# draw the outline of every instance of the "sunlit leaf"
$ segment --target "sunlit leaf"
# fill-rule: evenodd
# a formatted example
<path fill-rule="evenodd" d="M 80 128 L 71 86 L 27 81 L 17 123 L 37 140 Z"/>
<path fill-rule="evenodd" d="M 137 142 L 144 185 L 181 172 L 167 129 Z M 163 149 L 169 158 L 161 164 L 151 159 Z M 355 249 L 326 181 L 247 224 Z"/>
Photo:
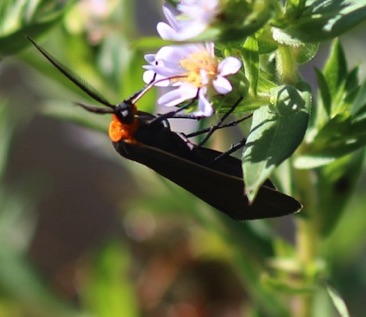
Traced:
<path fill-rule="evenodd" d="M 364 1 L 354 0 L 332 0 L 328 1 L 316 0 L 306 1 L 306 7 L 301 11 L 300 11 L 298 16 L 289 16 L 287 20 L 279 22 L 283 32 L 288 34 L 288 38 L 297 39 L 303 42 L 316 42 L 334 38 L 344 33 L 366 19 L 366 5 Z"/>
<path fill-rule="evenodd" d="M 348 311 L 347 307 L 344 301 L 341 297 L 339 293 L 332 287 L 328 285 L 327 284 L 326 289 L 334 305 L 341 317 L 349 317 L 350 315 Z"/>
<path fill-rule="evenodd" d="M 256 39 L 252 37 L 248 37 L 243 46 L 242 50 L 244 63 L 245 73 L 249 81 L 249 84 L 252 92 L 255 96 L 257 93 L 257 88 L 259 73 L 259 62 L 258 43 Z"/>
<path fill-rule="evenodd" d="M 347 64 L 344 51 L 339 41 L 335 41 L 332 46 L 330 55 L 327 61 L 323 71 L 324 76 L 329 88 L 330 93 L 332 96 L 336 96 L 340 89 L 342 84 L 345 80 L 347 73 Z"/>
<path fill-rule="evenodd" d="M 259 188 L 267 178 L 271 175 L 275 168 L 291 155 L 295 150 L 302 140 L 308 124 L 308 113 L 311 101 L 311 96 L 308 90 L 309 89 L 306 85 L 302 87 L 303 91 L 294 89 L 286 87 L 282 90 L 277 91 L 279 101 L 276 109 L 266 106 L 262 107 L 254 112 L 252 123 L 251 131 L 248 137 L 243 153 L 243 169 L 246 192 L 250 200 L 253 200 Z"/>
<path fill-rule="evenodd" d="M 51 1 L 9 1 L 3 0 L 0 5 L 0 56 L 5 56 L 15 54 L 27 47 L 29 43 L 25 38 L 26 35 L 36 37 L 49 31 L 51 27 L 59 23 L 69 8 L 73 5 L 74 0 L 61 5 Z"/>

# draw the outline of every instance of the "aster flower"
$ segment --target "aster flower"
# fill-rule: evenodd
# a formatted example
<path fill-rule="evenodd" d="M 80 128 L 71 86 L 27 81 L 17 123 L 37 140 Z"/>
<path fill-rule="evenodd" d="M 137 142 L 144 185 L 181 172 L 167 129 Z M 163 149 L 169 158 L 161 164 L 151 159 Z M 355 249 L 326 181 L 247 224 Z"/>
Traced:
<path fill-rule="evenodd" d="M 158 104 L 169 107 L 178 105 L 187 100 L 198 98 L 198 111 L 194 113 L 197 116 L 209 116 L 214 112 L 209 98 L 218 94 L 227 94 L 232 90 L 232 86 L 230 82 L 226 77 L 239 71 L 241 64 L 240 60 L 234 57 L 227 57 L 220 62 L 214 54 L 214 43 L 198 43 L 175 46 L 166 46 L 162 48 L 154 55 L 146 55 L 145 58 L 149 65 L 143 66 L 146 70 L 144 76 L 144 81 L 149 83 L 153 78 L 156 86 L 169 86 L 173 89 L 161 96 L 158 100 Z"/>
<path fill-rule="evenodd" d="M 163 10 L 169 24 L 162 22 L 158 23 L 157 30 L 162 39 L 166 40 L 185 41 L 198 35 L 207 29 L 212 23 L 221 11 L 220 0 L 183 0 L 178 4 L 176 8 L 168 4 L 163 5 Z"/>

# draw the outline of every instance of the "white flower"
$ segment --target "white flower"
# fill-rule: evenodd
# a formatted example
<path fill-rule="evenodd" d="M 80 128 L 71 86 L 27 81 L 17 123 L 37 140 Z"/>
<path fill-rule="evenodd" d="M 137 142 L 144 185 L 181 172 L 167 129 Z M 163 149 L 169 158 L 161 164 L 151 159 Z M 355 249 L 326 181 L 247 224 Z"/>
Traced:
<path fill-rule="evenodd" d="M 214 43 L 208 43 L 202 44 L 198 43 L 175 46 L 166 46 L 162 48 L 154 55 L 146 55 L 145 58 L 150 65 L 143 66 L 146 70 L 144 77 L 145 82 L 150 82 L 153 78 L 156 86 L 169 86 L 174 89 L 161 96 L 158 100 L 158 104 L 169 107 L 178 105 L 183 102 L 197 97 L 198 101 L 198 111 L 194 114 L 197 116 L 210 116 L 214 112 L 209 98 L 214 95 L 219 94 L 228 94 L 232 89 L 232 85 L 226 77 L 239 71 L 241 64 L 240 60 L 234 57 L 228 57 L 220 62 L 214 54 Z"/>
<path fill-rule="evenodd" d="M 179 3 L 176 8 L 168 4 L 163 6 L 163 10 L 169 24 L 162 22 L 158 23 L 157 30 L 162 39 L 166 40 L 185 41 L 198 35 L 207 29 L 221 11 L 220 0 L 184 0 Z"/>

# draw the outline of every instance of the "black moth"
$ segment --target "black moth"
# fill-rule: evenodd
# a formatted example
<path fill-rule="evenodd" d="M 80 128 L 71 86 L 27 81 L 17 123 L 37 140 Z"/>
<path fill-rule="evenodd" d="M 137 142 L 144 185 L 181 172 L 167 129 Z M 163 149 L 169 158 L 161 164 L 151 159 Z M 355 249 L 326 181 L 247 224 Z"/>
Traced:
<path fill-rule="evenodd" d="M 114 115 L 110 128 L 110 136 L 117 152 L 122 156 L 128 159 L 145 165 L 193 194 L 210 205 L 236 220 L 248 220 L 278 217 L 297 212 L 302 206 L 297 200 L 276 190 L 272 183 L 268 180 L 261 187 L 254 202 L 250 204 L 244 193 L 244 188 L 241 161 L 233 157 L 211 149 L 193 145 L 176 133 L 170 130 L 167 120 L 136 109 L 135 102 L 141 96 L 140 92 L 128 99 L 115 106 L 108 102 L 93 88 L 86 83 L 77 75 L 61 63 L 32 40 L 28 38 L 37 49 L 64 75 L 91 97 L 105 106 L 105 108 L 88 106 L 80 103 L 78 105 L 91 112 L 102 114 L 109 113 Z M 215 160 L 219 155 L 221 159 Z"/>

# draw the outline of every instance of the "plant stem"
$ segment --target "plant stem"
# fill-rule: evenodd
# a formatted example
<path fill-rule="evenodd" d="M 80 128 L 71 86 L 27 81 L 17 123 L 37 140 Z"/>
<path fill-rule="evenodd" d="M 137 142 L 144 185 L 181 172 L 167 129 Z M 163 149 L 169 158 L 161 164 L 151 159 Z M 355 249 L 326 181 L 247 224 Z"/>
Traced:
<path fill-rule="evenodd" d="M 314 284 L 314 280 L 316 269 L 316 262 L 318 254 L 318 246 L 319 240 L 317 226 L 316 209 L 314 186 L 312 178 L 312 171 L 307 170 L 303 171 L 299 171 L 296 176 L 297 184 L 300 191 L 301 200 L 305 207 L 302 212 L 303 216 L 297 218 L 296 223 L 297 227 L 296 236 L 297 258 L 303 269 L 303 283 L 305 287 L 310 287 Z M 301 317 L 311 317 L 312 315 L 314 303 L 314 293 L 299 296 L 297 303 L 298 304 L 296 316 Z"/>
<path fill-rule="evenodd" d="M 316 213 L 317 209 L 315 188 L 313 180 L 314 175 L 311 170 L 295 170 L 295 187 L 298 191 L 300 200 L 304 205 L 304 209 L 297 218 L 296 223 L 297 226 L 296 237 L 297 260 L 302 269 L 301 279 L 302 287 L 307 288 L 313 286 L 316 269 L 316 263 L 318 252 L 318 239 L 317 220 Z M 288 84 L 293 85 L 297 83 L 299 79 L 297 62 L 293 47 L 286 45 L 279 45 L 277 52 L 277 71 L 279 79 L 282 84 Z M 302 317 L 312 317 L 312 313 L 314 309 L 314 293 L 309 293 L 305 295 L 299 295 L 296 299 L 296 304 L 294 308 L 293 316 Z"/>

